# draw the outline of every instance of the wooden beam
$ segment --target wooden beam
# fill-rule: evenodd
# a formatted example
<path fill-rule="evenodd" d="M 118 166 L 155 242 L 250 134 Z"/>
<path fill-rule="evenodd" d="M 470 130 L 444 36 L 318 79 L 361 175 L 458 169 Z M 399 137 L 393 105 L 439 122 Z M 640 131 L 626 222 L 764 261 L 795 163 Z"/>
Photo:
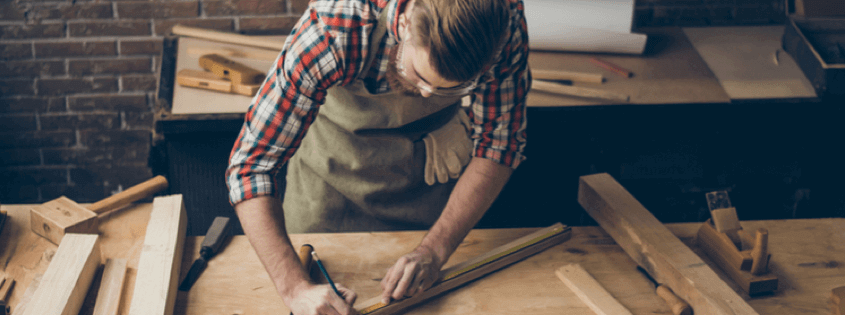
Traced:
<path fill-rule="evenodd" d="M 564 282 L 590 309 L 598 315 L 633 315 L 630 311 L 622 305 L 597 281 L 579 264 L 570 264 L 557 269 L 556 274 L 560 280 Z"/>
<path fill-rule="evenodd" d="M 100 254 L 97 235 L 68 233 L 64 237 L 42 278 L 39 286 L 25 310 L 24 315 L 74 315 L 78 314 L 100 262 Z"/>
<path fill-rule="evenodd" d="M 140 255 L 133 294 L 128 315 L 171 315 L 174 308 L 186 229 L 186 214 L 181 194 L 163 197 L 158 197 L 154 199 L 143 247 Z"/>
<path fill-rule="evenodd" d="M 660 283 L 668 286 L 680 297 L 691 305 L 695 314 L 730 315 L 758 314 L 710 268 L 659 221 L 623 187 L 608 174 L 603 173 L 580 177 L 578 201 L 586 211 L 616 242 L 634 261 L 648 271 Z"/>
<path fill-rule="evenodd" d="M 440 279 L 429 289 L 410 298 L 393 302 L 387 305 L 383 304 L 380 296 L 356 304 L 355 308 L 362 315 L 384 315 L 398 313 L 405 309 L 456 288 L 464 284 L 510 265 L 569 239 L 571 235 L 570 228 L 558 223 L 551 226 L 537 231 L 494 249 L 484 254 L 441 271 Z"/>
<path fill-rule="evenodd" d="M 117 315 L 119 309 L 127 268 L 127 259 L 108 259 L 105 265 L 100 288 L 99 288 L 93 312 L 93 315 Z"/>

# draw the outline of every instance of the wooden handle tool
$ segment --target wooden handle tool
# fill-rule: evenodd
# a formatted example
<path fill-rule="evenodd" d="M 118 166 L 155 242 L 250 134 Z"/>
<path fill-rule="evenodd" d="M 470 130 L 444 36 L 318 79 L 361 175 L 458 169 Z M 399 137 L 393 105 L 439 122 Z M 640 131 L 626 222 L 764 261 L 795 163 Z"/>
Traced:
<path fill-rule="evenodd" d="M 253 85 L 258 84 L 265 78 L 265 74 L 244 64 L 236 62 L 218 54 L 210 54 L 199 57 L 199 65 L 204 69 L 213 73 L 218 77 L 229 80 L 235 85 Z"/>
<path fill-rule="evenodd" d="M 767 272 L 768 256 L 767 244 L 768 242 L 768 232 L 766 228 L 761 228 L 756 231 L 755 243 L 751 252 L 752 260 L 752 265 L 750 271 L 752 275 L 759 275 L 763 274 Z"/>
<path fill-rule="evenodd" d="M 301 247 L 298 253 L 299 259 L 307 275 L 310 275 L 310 273 L 312 262 L 312 257 L 311 253 L 313 250 L 313 246 L 309 244 L 305 244 L 301 246 Z"/>
<path fill-rule="evenodd" d="M 659 283 L 649 275 L 647 271 L 638 265 L 637 270 L 639 271 L 655 285 L 657 294 L 669 305 L 671 310 L 674 315 L 692 315 L 693 311 L 690 305 L 679 297 L 668 287 Z"/>
<path fill-rule="evenodd" d="M 98 214 L 99 214 L 122 207 L 136 201 L 149 197 L 158 192 L 168 187 L 168 182 L 164 176 L 159 175 L 151 179 L 131 187 L 128 189 L 97 202 L 87 207 L 90 210 Z"/>

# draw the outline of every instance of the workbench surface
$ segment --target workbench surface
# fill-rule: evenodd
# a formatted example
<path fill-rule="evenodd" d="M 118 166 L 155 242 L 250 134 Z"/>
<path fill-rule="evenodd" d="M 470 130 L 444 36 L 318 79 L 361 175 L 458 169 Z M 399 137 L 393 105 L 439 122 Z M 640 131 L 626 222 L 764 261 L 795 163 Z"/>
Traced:
<path fill-rule="evenodd" d="M 478 280 L 411 310 L 409 314 L 587 314 L 591 312 L 554 274 L 555 269 L 570 263 L 579 263 L 616 298 L 634 314 L 670 314 L 667 306 L 654 292 L 652 285 L 635 270 L 635 264 L 600 227 L 573 227 L 571 240 Z M 741 222 L 745 229 L 754 230 L 763 226 L 770 231 L 771 270 L 779 276 L 779 289 L 772 295 L 750 298 L 740 293 L 759 314 L 825 314 L 831 289 L 845 284 L 845 218 Z M 288 313 L 245 236 L 235 236 L 210 263 L 191 291 L 179 293 L 175 314 L 283 314 Z M 424 235 L 424 231 L 397 232 L 318 234 L 291 235 L 295 247 L 308 243 L 315 247 L 334 281 L 352 288 L 359 294 L 359 302 L 379 295 L 379 280 L 397 257 L 412 249 Z M 26 290 L 37 275 L 44 272 L 57 247 L 29 231 L 29 205 L 2 205 L 11 217 L 0 236 L 0 260 L 5 263 L 5 271 L 18 282 L 10 300 L 13 311 L 24 298 Z M 100 225 L 102 258 L 127 258 L 129 267 L 121 312 L 125 314 L 134 283 L 134 276 L 152 204 L 139 204 L 104 217 Z M 483 253 L 531 232 L 537 228 L 473 230 L 449 261 L 447 267 Z M 666 224 L 668 228 L 697 253 L 702 254 L 693 243 L 699 223 Z M 181 269 L 184 276 L 197 254 L 202 237 L 188 237 Z M 81 314 L 90 313 L 96 286 L 96 279 Z M 738 292 L 717 267 L 712 268 Z M 313 269 L 315 278 L 322 280 L 318 271 Z"/>

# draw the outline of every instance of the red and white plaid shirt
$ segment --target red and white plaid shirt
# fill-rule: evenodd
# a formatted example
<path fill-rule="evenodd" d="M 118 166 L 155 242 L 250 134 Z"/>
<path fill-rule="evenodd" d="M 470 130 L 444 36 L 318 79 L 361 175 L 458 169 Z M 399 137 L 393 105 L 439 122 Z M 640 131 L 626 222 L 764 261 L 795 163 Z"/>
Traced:
<path fill-rule="evenodd" d="M 336 85 L 347 85 L 360 76 L 369 90 L 375 94 L 391 92 L 386 76 L 388 52 L 398 44 L 398 5 L 409 0 L 312 0 L 305 13 L 294 28 L 261 88 L 253 99 L 245 117 L 245 122 L 232 150 L 226 175 L 231 205 L 259 196 L 276 194 L 274 175 L 295 153 L 320 107 L 325 101 L 327 89 Z M 521 0 L 511 0 L 511 13 L 509 39 L 493 64 L 481 79 L 471 98 L 470 118 L 473 123 L 474 156 L 488 159 L 515 169 L 523 159 L 526 135 L 525 99 L 530 85 L 528 66 L 528 37 Z M 370 34 L 375 28 L 380 12 L 388 9 L 388 19 L 391 23 L 386 37 L 379 43 L 369 43 Z M 362 69 L 369 53 L 376 53 L 371 69 Z"/>

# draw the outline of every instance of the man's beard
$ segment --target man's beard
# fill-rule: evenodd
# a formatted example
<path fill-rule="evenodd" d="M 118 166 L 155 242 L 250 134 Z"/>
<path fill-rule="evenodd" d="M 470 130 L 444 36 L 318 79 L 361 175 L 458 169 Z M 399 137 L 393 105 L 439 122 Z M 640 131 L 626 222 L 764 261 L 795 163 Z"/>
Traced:
<path fill-rule="evenodd" d="M 397 66 L 397 55 L 399 50 L 398 46 L 390 52 L 388 62 L 388 67 L 386 75 L 390 88 L 406 96 L 416 97 L 421 96 L 419 88 L 409 82 L 399 74 Z"/>

